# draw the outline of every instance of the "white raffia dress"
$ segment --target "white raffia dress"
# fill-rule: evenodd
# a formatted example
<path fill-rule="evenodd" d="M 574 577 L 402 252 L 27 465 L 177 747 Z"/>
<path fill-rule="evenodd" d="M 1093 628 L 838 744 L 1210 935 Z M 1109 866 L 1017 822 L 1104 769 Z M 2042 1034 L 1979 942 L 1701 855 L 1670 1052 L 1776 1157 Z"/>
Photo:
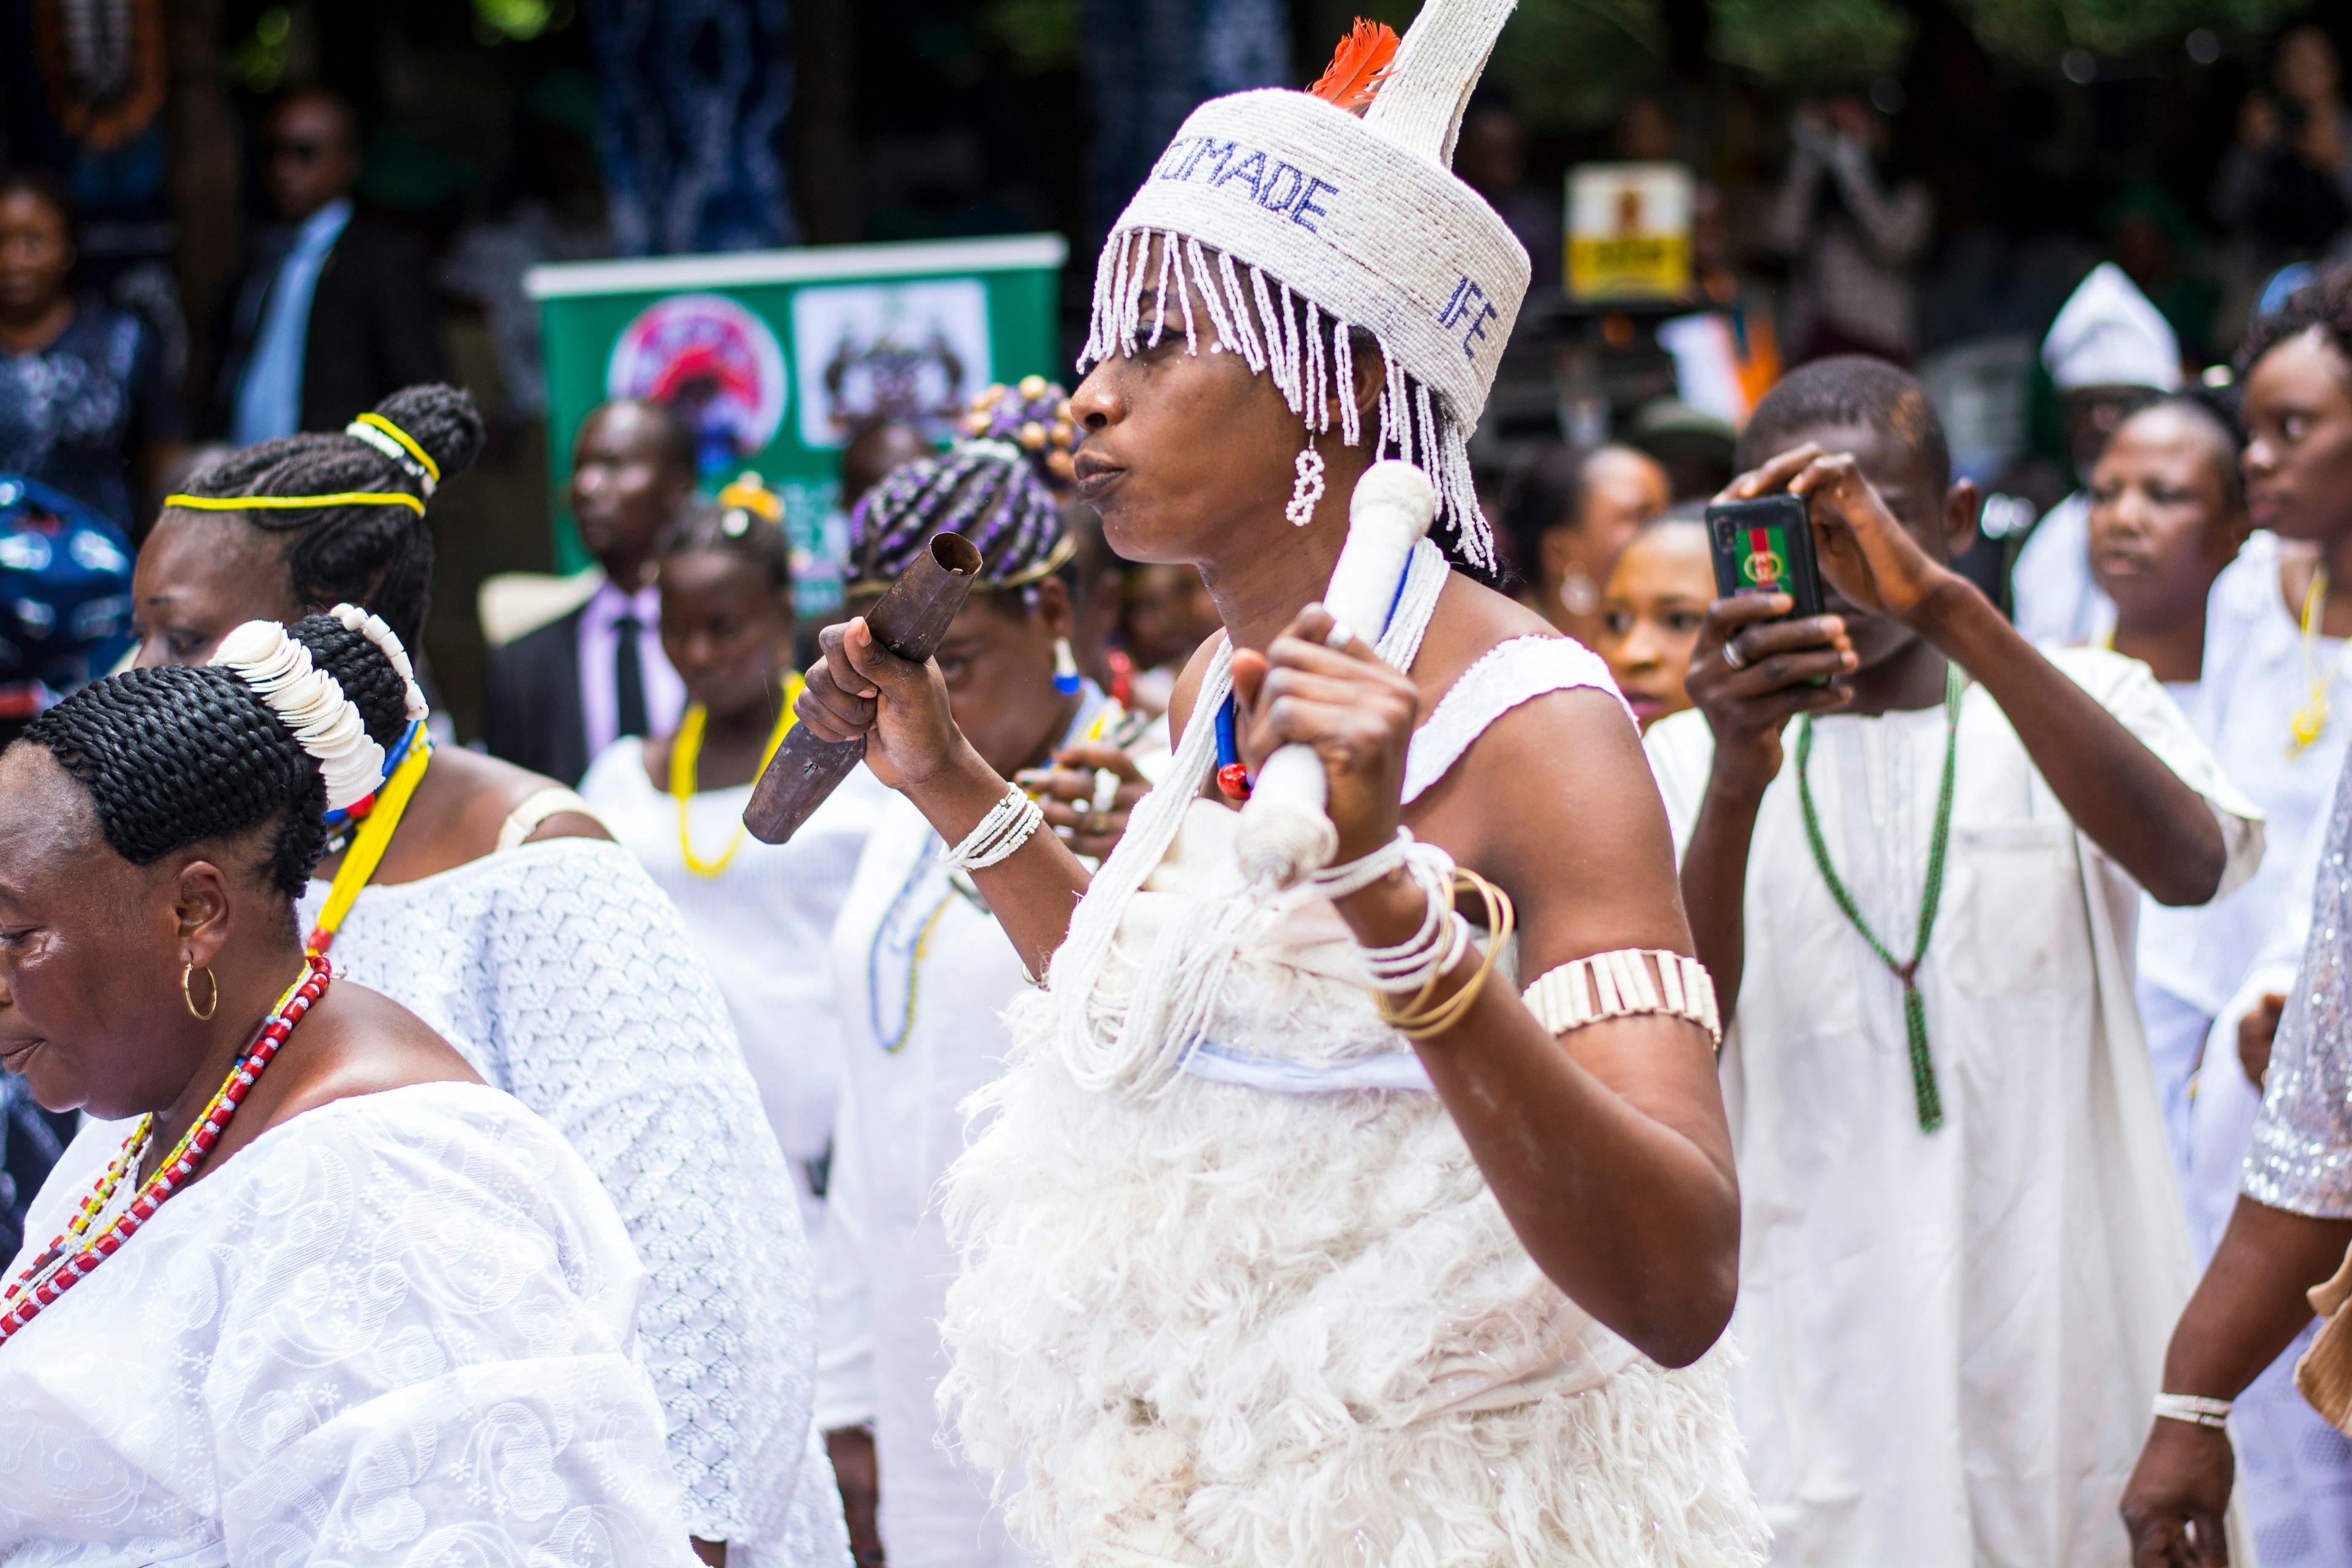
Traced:
<path fill-rule="evenodd" d="M 1012 1068 L 971 1104 L 994 1117 L 950 1175 L 950 1219 L 964 1247 L 944 1327 L 954 1365 L 943 1393 L 969 1457 L 1001 1474 L 1026 1470 L 1011 1521 L 1064 1568 L 1180 1564 L 1500 1568 L 1503 1564 L 1714 1565 L 1759 1562 L 1763 1533 L 1742 1476 L 1721 1349 L 1682 1373 L 1650 1363 L 1554 1288 L 1527 1256 L 1407 1043 L 1377 1017 L 1338 913 L 1320 900 L 1254 910 L 1242 896 L 1231 843 L 1236 815 L 1195 795 L 1213 763 L 1213 715 L 1228 686 L 1221 654 L 1171 769 L 1083 902 L 1051 979 L 1011 1009 Z M 1501 712 L 1552 689 L 1612 687 L 1601 661 L 1571 641 L 1543 637 L 1507 642 L 1467 672 L 1414 738 L 1406 799 L 1433 785 Z M 1443 557 L 1422 545 L 1381 652 L 1408 668 L 1444 577 Z M 1206 956 L 1213 973 L 1163 1017 L 1161 972 Z M 1120 1041 L 1115 1019 L 1128 1012 L 1144 1024 Z"/>

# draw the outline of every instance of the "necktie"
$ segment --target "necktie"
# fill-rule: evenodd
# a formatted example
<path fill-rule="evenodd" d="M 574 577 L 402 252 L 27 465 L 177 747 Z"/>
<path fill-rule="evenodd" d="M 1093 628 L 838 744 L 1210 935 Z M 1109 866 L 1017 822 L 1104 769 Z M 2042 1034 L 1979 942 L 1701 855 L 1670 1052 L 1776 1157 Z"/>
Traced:
<path fill-rule="evenodd" d="M 641 623 L 632 615 L 625 614 L 615 621 L 614 685 L 617 736 L 644 736 L 649 730 L 640 647 Z"/>

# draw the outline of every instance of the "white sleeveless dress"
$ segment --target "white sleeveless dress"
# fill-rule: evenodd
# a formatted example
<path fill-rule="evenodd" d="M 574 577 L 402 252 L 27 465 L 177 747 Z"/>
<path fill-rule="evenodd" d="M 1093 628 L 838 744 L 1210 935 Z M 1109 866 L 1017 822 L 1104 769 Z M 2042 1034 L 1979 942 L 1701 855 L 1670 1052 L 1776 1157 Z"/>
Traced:
<path fill-rule="evenodd" d="M 995 1115 L 948 1177 L 948 1212 L 964 1252 L 943 1328 L 955 1364 L 942 1390 L 969 1458 L 1024 1484 L 1007 1504 L 1013 1524 L 1066 1568 L 1144 1564 L 1475 1568 L 1506 1564 L 1711 1565 L 1760 1562 L 1764 1531 L 1743 1479 L 1721 1348 L 1685 1372 L 1665 1372 L 1599 1325 L 1546 1279 L 1523 1249 L 1408 1043 L 1377 1016 L 1347 929 L 1328 901 L 1295 896 L 1257 910 L 1243 896 L 1231 847 L 1237 815 L 1197 795 L 1214 757 L 1208 735 L 1228 684 L 1221 653 L 1172 767 L 1083 900 L 1047 989 L 1011 1009 L 1012 1067 L 967 1109 Z M 1568 639 L 1528 637 L 1497 647 L 1465 673 L 1412 742 L 1405 799 L 1431 788 L 1502 712 L 1553 689 L 1613 687 L 1598 658 Z M 1381 651 L 1408 668 L 1445 569 L 1424 544 Z"/>

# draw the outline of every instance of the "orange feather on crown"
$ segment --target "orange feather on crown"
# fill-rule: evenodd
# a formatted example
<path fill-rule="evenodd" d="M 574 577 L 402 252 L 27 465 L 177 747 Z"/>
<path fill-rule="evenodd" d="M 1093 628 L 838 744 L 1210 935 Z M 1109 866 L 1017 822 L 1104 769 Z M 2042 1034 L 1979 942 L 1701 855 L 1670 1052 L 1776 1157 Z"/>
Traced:
<path fill-rule="evenodd" d="M 1326 72 L 1306 90 L 1360 117 L 1370 105 L 1389 72 L 1400 44 L 1399 35 L 1389 26 L 1358 17 L 1348 36 L 1341 40 Z"/>

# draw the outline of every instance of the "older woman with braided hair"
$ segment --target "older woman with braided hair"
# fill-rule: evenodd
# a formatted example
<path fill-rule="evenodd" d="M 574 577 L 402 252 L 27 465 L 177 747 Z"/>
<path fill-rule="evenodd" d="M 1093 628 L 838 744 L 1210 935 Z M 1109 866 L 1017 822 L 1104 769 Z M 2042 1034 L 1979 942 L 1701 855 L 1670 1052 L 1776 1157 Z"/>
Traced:
<path fill-rule="evenodd" d="M 212 667 L 135 669 L 88 687 L 37 721 L 0 758 L 0 1058 L 47 1108 L 98 1117 L 35 1202 L 28 1243 L 0 1291 L 0 1559 L 113 1566 L 169 1562 L 573 1561 L 585 1532 L 614 1561 L 690 1565 L 677 1483 L 664 1458 L 661 1408 L 635 1356 L 635 1308 L 644 1276 L 611 1201 L 553 1127 L 482 1081 L 459 1050 L 410 1012 L 306 955 L 293 905 L 324 845 L 323 814 L 363 796 L 383 762 L 362 707 L 402 704 L 407 682 L 352 613 L 236 628 Z"/>
<path fill-rule="evenodd" d="M 395 700 L 369 710 L 369 733 L 385 752 L 379 789 L 358 812 L 336 812 L 300 908 L 313 945 L 352 977 L 387 994 L 449 1038 L 485 1078 L 554 1123 L 608 1191 L 650 1272 L 640 1318 L 645 1360 L 661 1398 L 689 1529 L 708 1560 L 754 1565 L 837 1562 L 845 1548 L 840 1510 L 812 1421 L 814 1305 L 806 1244 L 782 1157 L 717 985 L 673 906 L 570 792 L 507 763 L 430 743 L 414 680 Z M 139 562 L 132 586 L 145 665 L 203 661 L 234 626 L 255 617 L 289 621 L 342 598 L 364 607 L 362 626 L 404 671 L 423 620 L 434 552 L 426 510 L 436 488 L 468 465 L 483 440 L 480 418 L 462 392 L 427 385 L 400 392 L 341 433 L 301 435 L 249 447 L 197 476 L 168 501 Z"/>

